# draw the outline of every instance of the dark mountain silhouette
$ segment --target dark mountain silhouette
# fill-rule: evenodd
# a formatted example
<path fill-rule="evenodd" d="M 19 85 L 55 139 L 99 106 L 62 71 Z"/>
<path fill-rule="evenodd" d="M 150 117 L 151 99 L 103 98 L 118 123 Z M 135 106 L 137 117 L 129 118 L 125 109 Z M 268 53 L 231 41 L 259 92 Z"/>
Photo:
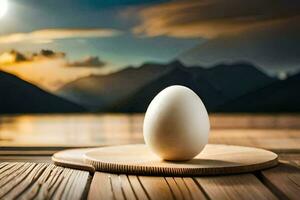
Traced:
<path fill-rule="evenodd" d="M 267 75 L 251 64 L 246 62 L 239 62 L 231 64 L 219 64 L 214 67 L 208 68 L 205 71 L 205 73 L 197 73 L 200 79 L 205 77 L 217 90 L 222 91 L 227 98 L 232 99 L 247 93 L 253 90 L 255 90 L 269 84 L 277 80 L 277 79 L 272 78 Z M 198 69 L 194 67 L 194 69 Z"/>
<path fill-rule="evenodd" d="M 148 63 L 136 68 L 131 67 L 109 75 L 91 76 L 74 81 L 68 84 L 59 90 L 58 94 L 89 107 L 95 110 L 103 112 L 107 111 L 120 112 L 144 112 L 152 98 L 160 91 L 166 87 L 172 85 L 184 85 L 194 90 L 203 100 L 209 111 L 213 111 L 226 102 L 270 84 L 276 80 L 268 76 L 249 63 L 237 63 L 229 65 L 222 64 L 209 68 L 205 68 L 198 66 L 187 67 L 177 60 L 167 64 L 162 64 Z"/>
<path fill-rule="evenodd" d="M 225 97 L 222 92 L 217 90 L 204 78 L 200 79 L 197 75 L 197 73 L 191 73 L 190 69 L 183 66 L 181 63 L 177 62 L 167 73 L 161 76 L 147 84 L 134 94 L 127 99 L 122 101 L 109 109 L 115 112 L 124 112 L 128 113 L 141 112 L 145 112 L 148 106 L 151 101 L 160 91 L 169 86 L 174 85 L 180 85 L 187 86 L 198 94 L 201 98 L 206 106 L 208 110 L 212 109 L 221 103 Z"/>
<path fill-rule="evenodd" d="M 147 63 L 138 68 L 128 67 L 121 71 L 106 75 L 94 75 L 87 77 L 81 78 L 67 84 L 58 90 L 57 94 L 61 96 L 83 105 L 93 110 L 109 111 L 108 109 L 111 105 L 116 103 L 127 97 L 132 95 L 142 86 L 146 84 L 150 81 L 160 76 L 166 72 L 169 67 L 163 64 Z"/>
<path fill-rule="evenodd" d="M 5 72 L 0 71 L 0 91 L 1 95 L 0 100 L 0 113 L 55 113 L 78 112 L 82 112 L 86 110 L 83 107 L 57 96 L 51 94 L 23 80 L 15 76 Z"/>
<path fill-rule="evenodd" d="M 300 73 L 292 76 L 285 80 L 279 80 L 267 86 L 257 90 L 244 95 L 238 98 L 224 104 L 220 106 L 216 110 L 220 112 L 300 112 Z"/>
<path fill-rule="evenodd" d="M 220 64 L 212 68 L 206 69 L 199 67 L 186 67 L 177 61 L 173 67 L 169 72 L 141 88 L 136 94 L 124 101 L 119 103 L 119 105 L 115 105 L 110 109 L 116 112 L 144 112 L 151 101 L 157 93 L 168 86 L 175 85 L 184 85 L 194 90 L 199 95 L 209 111 L 214 111 L 217 107 L 225 102 L 229 101 L 248 92 L 264 86 L 275 81 L 276 80 L 269 77 L 250 64 L 244 63 L 238 63 L 231 65 Z"/>

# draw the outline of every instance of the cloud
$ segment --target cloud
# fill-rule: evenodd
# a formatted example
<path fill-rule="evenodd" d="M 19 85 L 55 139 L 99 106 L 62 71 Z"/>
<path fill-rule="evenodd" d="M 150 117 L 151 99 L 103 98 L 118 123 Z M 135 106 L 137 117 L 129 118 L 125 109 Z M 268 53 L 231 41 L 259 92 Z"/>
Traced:
<path fill-rule="evenodd" d="M 15 50 L 10 50 L 12 51 L 2 53 L 0 56 L 0 64 L 9 64 L 23 62 L 28 60 L 28 58 L 23 54 Z"/>
<path fill-rule="evenodd" d="M 66 54 L 63 52 L 59 52 L 48 49 L 42 49 L 38 52 L 30 53 L 26 53 L 20 52 L 16 50 L 7 51 L 0 54 L 0 64 L 5 65 L 10 65 L 18 63 L 26 62 L 30 61 L 32 63 L 38 61 L 44 61 L 57 60 L 59 59 L 60 61 L 65 63 L 64 66 L 73 67 L 97 68 L 104 67 L 107 63 L 102 60 L 97 56 L 87 56 L 86 58 L 72 62 L 68 62 L 66 58 Z"/>
<path fill-rule="evenodd" d="M 43 49 L 39 52 L 35 53 L 23 53 L 16 50 L 7 51 L 0 54 L 0 64 L 12 64 L 38 60 L 49 59 L 63 58 L 65 57 L 65 53 L 61 52 L 56 52 L 51 50 L 45 49 Z"/>
<path fill-rule="evenodd" d="M 22 62 L 9 65 L 0 65 L 0 70 L 6 71 L 6 72 L 14 74 L 20 77 L 25 80 L 37 85 L 47 90 L 54 91 L 61 87 L 68 82 L 73 81 L 79 78 L 91 75 L 92 74 L 97 74 L 101 73 L 102 68 L 83 68 L 85 67 L 79 68 L 72 68 L 65 67 L 66 60 L 62 59 L 50 59 L 46 60 L 40 59 L 42 60 L 35 60 L 26 62 Z"/>
<path fill-rule="evenodd" d="M 118 35 L 122 32 L 119 31 L 114 29 L 44 29 L 40 30 L 37 30 L 32 32 L 24 33 L 14 33 L 0 36 L 0 44 L 6 44 L 23 42 L 44 43 L 48 43 L 58 39 L 82 38 L 91 38 L 106 37 L 110 37 Z"/>
<path fill-rule="evenodd" d="M 94 56 L 90 56 L 82 60 L 78 61 L 71 62 L 67 63 L 67 66 L 74 67 L 102 67 L 106 65 L 107 64 L 98 58 L 100 57 Z"/>
<path fill-rule="evenodd" d="M 294 73 L 300 70 L 300 58 L 299 54 L 300 50 L 300 29 L 299 20 L 294 19 L 268 30 L 256 30 L 248 31 L 242 34 L 237 35 L 223 36 L 210 39 L 185 52 L 177 57 L 187 65 L 199 65 L 210 66 L 222 62 L 234 62 L 238 60 L 249 61 L 259 66 L 263 69 L 271 74 L 275 74 L 282 71 L 290 73 Z"/>
<path fill-rule="evenodd" d="M 42 58 L 64 58 L 66 54 L 63 52 L 56 52 L 52 50 L 47 49 L 43 49 L 38 53 L 33 53 L 32 56 L 33 59 Z"/>
<path fill-rule="evenodd" d="M 47 49 L 42 49 L 41 51 L 33 53 L 34 52 L 20 52 L 16 50 L 7 51 L 0 54 L 0 70 L 17 75 L 23 79 L 39 86 L 45 89 L 49 90 L 54 91 L 61 87 L 65 84 L 76 79 L 94 74 L 100 74 L 105 73 L 106 67 L 109 67 L 110 62 L 107 64 L 97 57 L 93 57 L 91 56 L 86 58 L 81 61 L 77 61 L 72 63 L 68 63 L 65 53 L 51 50 Z"/>
<path fill-rule="evenodd" d="M 139 14 L 142 22 L 134 28 L 133 32 L 139 35 L 150 36 L 159 36 L 163 35 L 182 38 L 196 38 L 200 37 L 207 38 L 213 38 L 226 35 L 234 35 L 249 30 L 265 28 L 271 27 L 300 17 L 300 1 L 275 0 L 251 0 L 253 1 L 235 0 L 230 1 L 224 0 L 190 0 L 180 1 L 179 0 L 147 7 L 141 10 Z"/>

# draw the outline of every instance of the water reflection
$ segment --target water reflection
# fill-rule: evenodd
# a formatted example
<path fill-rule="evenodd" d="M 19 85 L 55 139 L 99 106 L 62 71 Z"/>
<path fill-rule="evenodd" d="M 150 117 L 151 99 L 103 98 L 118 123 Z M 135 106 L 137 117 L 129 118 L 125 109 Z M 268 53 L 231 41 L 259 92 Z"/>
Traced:
<path fill-rule="evenodd" d="M 142 124 L 143 116 L 139 115 L 25 115 L 21 116 L 2 116 L 0 119 L 0 142 L 1 146 L 18 146 L 22 145 L 29 146 L 91 146 L 128 143 L 139 143 L 143 142 L 142 135 Z"/>
<path fill-rule="evenodd" d="M 57 146 L 70 147 L 95 146 L 118 144 L 143 143 L 142 130 L 143 115 L 125 115 L 120 114 L 116 115 L 83 114 L 73 115 L 26 115 L 0 116 L 0 147 L 23 146 L 48 146 L 59 147 Z M 215 143 L 221 143 L 263 147 L 268 148 L 276 148 L 276 145 L 281 148 L 294 148 L 300 145 L 300 115 L 219 115 L 214 114 L 210 116 L 212 130 L 210 136 L 210 142 Z M 284 139 L 290 141 L 284 143 Z"/>

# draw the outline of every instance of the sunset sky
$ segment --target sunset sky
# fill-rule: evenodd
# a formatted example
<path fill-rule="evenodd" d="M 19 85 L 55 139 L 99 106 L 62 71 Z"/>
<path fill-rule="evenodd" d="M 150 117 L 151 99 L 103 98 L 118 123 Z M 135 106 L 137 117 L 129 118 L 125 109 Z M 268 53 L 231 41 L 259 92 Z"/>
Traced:
<path fill-rule="evenodd" d="M 183 0 L 175 1 L 147 0 L 143 1 L 139 0 L 45 0 L 41 1 L 31 0 L 0 0 L 0 8 L 6 1 L 8 5 L 7 11 L 0 18 L 0 69 L 10 72 L 50 90 L 55 90 L 67 82 L 90 74 L 105 73 L 131 65 L 137 66 L 145 62 L 168 62 L 174 59 L 180 59 L 188 65 L 198 64 L 208 66 L 221 62 L 230 62 L 246 60 L 260 66 L 265 71 L 271 74 L 275 74 L 279 72 L 295 72 L 300 69 L 300 2 L 289 0 L 255 0 L 251 1 L 235 0 L 229 2 L 225 0 Z M 50 54 L 40 51 L 43 49 L 49 49 Z"/>

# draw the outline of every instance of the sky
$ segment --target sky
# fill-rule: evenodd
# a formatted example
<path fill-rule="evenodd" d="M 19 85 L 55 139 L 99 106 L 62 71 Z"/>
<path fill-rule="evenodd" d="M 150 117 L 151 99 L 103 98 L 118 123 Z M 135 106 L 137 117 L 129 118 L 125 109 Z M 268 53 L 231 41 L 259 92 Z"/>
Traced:
<path fill-rule="evenodd" d="M 210 66 L 222 62 L 233 62 L 243 60 L 251 62 L 270 74 L 285 72 L 297 72 L 300 68 L 300 2 L 295 0 L 255 0 L 251 1 L 233 0 L 229 2 L 225 0 L 177 0 L 173 1 L 161 0 L 62 0 L 0 0 L 8 2 L 7 12 L 0 19 L 0 69 L 13 73 L 48 90 L 54 91 L 69 81 L 92 74 L 108 73 L 129 66 L 138 66 L 145 62 L 169 62 L 175 59 L 179 59 L 188 65 L 196 65 Z"/>

